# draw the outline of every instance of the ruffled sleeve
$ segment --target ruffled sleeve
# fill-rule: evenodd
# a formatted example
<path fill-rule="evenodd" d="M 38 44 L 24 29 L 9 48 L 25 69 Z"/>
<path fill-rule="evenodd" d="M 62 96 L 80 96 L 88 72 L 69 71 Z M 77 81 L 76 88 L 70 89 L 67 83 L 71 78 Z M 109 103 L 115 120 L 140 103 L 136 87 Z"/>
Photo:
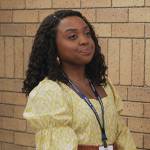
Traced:
<path fill-rule="evenodd" d="M 31 91 L 29 95 L 27 104 L 23 114 L 24 118 L 27 119 L 27 120 L 36 131 L 36 149 L 39 150 L 77 150 L 77 148 L 78 142 L 77 137 L 74 131 L 71 127 L 72 119 L 72 108 L 71 104 L 68 99 L 64 95 L 60 86 L 56 82 L 49 80 L 44 80 L 36 87 Z"/>
<path fill-rule="evenodd" d="M 117 150 L 136 150 L 136 147 L 129 129 L 124 122 L 121 116 L 120 115 L 120 114 L 123 109 L 123 103 L 121 98 L 116 91 L 115 87 L 113 85 L 110 80 L 109 78 L 109 81 L 108 81 L 110 85 L 114 96 L 114 100 L 117 112 L 116 118 L 117 120 L 117 134 L 115 144 L 117 148 Z"/>

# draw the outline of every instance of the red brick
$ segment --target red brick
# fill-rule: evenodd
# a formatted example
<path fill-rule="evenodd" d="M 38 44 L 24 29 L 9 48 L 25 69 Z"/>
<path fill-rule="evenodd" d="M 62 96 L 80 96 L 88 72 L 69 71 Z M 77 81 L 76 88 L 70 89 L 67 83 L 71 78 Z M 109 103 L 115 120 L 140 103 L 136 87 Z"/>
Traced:
<path fill-rule="evenodd" d="M 4 43 L 4 38 L 2 37 L 0 37 L 0 77 L 4 77 L 5 70 L 3 69 L 5 69 L 4 67 L 5 61 L 4 63 L 5 59 L 4 57 L 5 57 Z"/>
<path fill-rule="evenodd" d="M 101 48 L 101 52 L 105 57 L 105 61 L 107 65 L 108 59 L 108 39 L 104 38 L 99 38 L 98 41 Z"/>
<path fill-rule="evenodd" d="M 9 11 L 4 10 L 0 10 L 0 22 L 12 22 L 12 11 L 8 10 Z"/>
<path fill-rule="evenodd" d="M 70 0 L 72 1 L 68 0 L 60 0 L 62 1 L 58 0 L 54 0 L 53 2 L 52 0 L 52 8 L 80 8 L 80 0 Z"/>
<path fill-rule="evenodd" d="M 0 141 L 12 143 L 14 139 L 14 135 L 12 131 L 6 130 L 4 130 L 0 129 Z"/>
<path fill-rule="evenodd" d="M 120 46 L 120 84 L 123 85 L 131 85 L 131 61 L 132 57 L 131 59 L 132 53 L 132 40 L 130 39 L 121 39 Z"/>
<path fill-rule="evenodd" d="M 111 7 L 111 0 L 95 0 L 94 2 L 90 0 L 81 0 L 81 6 L 82 8 L 86 7 L 84 8 L 91 7 L 95 7 L 93 8 L 98 7 Z"/>
<path fill-rule="evenodd" d="M 116 89 L 118 93 L 123 100 L 127 100 L 127 87 L 125 86 L 115 86 Z"/>
<path fill-rule="evenodd" d="M 29 147 L 28 146 L 27 150 L 35 150 L 35 148 Z"/>
<path fill-rule="evenodd" d="M 150 88 L 138 87 L 129 87 L 128 90 L 128 100 L 135 101 L 145 102 L 149 102 L 150 94 Z"/>
<path fill-rule="evenodd" d="M 2 150 L 2 142 L 0 142 L 0 150 Z"/>
<path fill-rule="evenodd" d="M 38 11 L 34 10 L 15 10 L 13 13 L 13 22 L 24 22 L 22 23 L 27 22 L 38 22 Z"/>
<path fill-rule="evenodd" d="M 112 25 L 112 36 L 115 37 L 136 37 L 136 38 L 140 37 L 144 37 L 144 24 L 140 23 L 135 23 L 137 24 L 133 23 L 115 23 L 113 24 Z"/>
<path fill-rule="evenodd" d="M 124 122 L 127 127 L 128 125 L 128 118 L 124 116 L 121 116 L 123 121 Z"/>
<path fill-rule="evenodd" d="M 133 42 L 133 53 L 132 60 L 133 58 L 132 62 L 133 60 L 132 65 L 132 84 L 135 85 L 140 86 L 141 84 L 141 87 L 144 83 L 144 52 L 145 54 L 144 50 L 145 52 L 144 47 L 144 40 L 142 39 L 134 39 Z"/>
<path fill-rule="evenodd" d="M 95 30 L 97 37 L 111 37 L 111 24 L 102 24 L 94 23 L 92 24 Z"/>
<path fill-rule="evenodd" d="M 13 117 L 14 111 L 14 106 L 10 105 L 2 104 L 0 104 L 0 116 L 4 116 Z"/>
<path fill-rule="evenodd" d="M 39 0 L 26 0 L 26 8 L 30 8 L 28 9 L 32 8 L 36 8 L 34 9 L 39 8 L 51 8 L 52 7 L 52 3 L 51 0 L 41 0 L 43 1 Z"/>
<path fill-rule="evenodd" d="M 33 42 L 33 38 L 29 37 L 25 37 L 27 38 L 24 38 L 24 76 L 25 78 L 25 73 L 27 69 L 29 58 L 31 51 Z"/>
<path fill-rule="evenodd" d="M 150 118 L 150 103 L 145 103 L 144 106 L 144 117 L 146 117 Z"/>
<path fill-rule="evenodd" d="M 150 149 L 150 135 L 146 134 L 144 136 L 144 148 L 149 149 Z"/>
<path fill-rule="evenodd" d="M 2 103 L 2 92 L 0 90 L 0 103 Z"/>
<path fill-rule="evenodd" d="M 35 36 L 36 33 L 38 28 L 38 24 L 26 24 L 26 35 L 29 36 Z"/>
<path fill-rule="evenodd" d="M 2 120 L 2 128 L 5 129 L 14 130 L 21 131 L 25 131 L 26 129 L 26 121 L 24 120 L 17 119 L 13 118 L 9 118 L 3 117 Z"/>
<path fill-rule="evenodd" d="M 23 105 L 24 107 L 25 103 L 26 105 L 27 99 L 24 94 L 20 93 L 10 92 L 2 92 L 2 102 L 8 104 Z"/>
<path fill-rule="evenodd" d="M 95 21 L 100 22 L 127 22 L 128 20 L 128 9 L 126 8 L 99 8 L 101 9 L 97 9 L 96 13 L 97 11 L 96 17 L 97 15 L 97 20 Z"/>
<path fill-rule="evenodd" d="M 15 106 L 14 109 L 14 117 L 17 118 L 23 119 L 23 114 L 25 107 L 23 106 Z"/>
<path fill-rule="evenodd" d="M 11 78 L 15 77 L 14 76 L 14 42 L 13 38 L 9 37 L 8 37 L 6 38 L 5 39 L 5 76 Z"/>
<path fill-rule="evenodd" d="M 129 21 L 132 22 L 150 22 L 150 8 L 130 8 L 129 11 Z"/>
<path fill-rule="evenodd" d="M 145 24 L 145 35 L 146 37 L 150 37 L 150 24 Z"/>
<path fill-rule="evenodd" d="M 122 114 L 126 116 L 131 116 L 142 117 L 143 115 L 144 110 L 143 109 L 143 104 L 142 103 L 134 102 L 130 102 L 124 101 L 124 106 L 123 113 Z"/>
<path fill-rule="evenodd" d="M 150 6 L 150 1 L 149 0 L 145 0 L 145 6 Z"/>
<path fill-rule="evenodd" d="M 4 118 L 0 117 L 0 128 L 3 128 L 3 119 Z"/>
<path fill-rule="evenodd" d="M 11 91 L 14 92 L 12 91 L 17 92 L 22 92 L 23 82 L 21 79 L 0 79 L 0 83 L 1 87 L 0 85 L 0 90 L 5 91 Z"/>
<path fill-rule="evenodd" d="M 138 6 L 144 6 L 144 0 L 112 0 L 112 6 L 115 7 L 126 7 L 135 6 L 133 7 Z"/>
<path fill-rule="evenodd" d="M 29 122 L 27 120 L 27 132 L 30 133 L 36 133 L 36 130 L 34 129 L 33 128 Z"/>
<path fill-rule="evenodd" d="M 25 8 L 25 0 L 1 0 L 1 9 L 21 9 Z"/>
<path fill-rule="evenodd" d="M 146 46 L 145 59 L 145 84 L 149 86 L 150 86 L 150 58 L 149 60 L 150 56 L 150 40 L 148 40 L 150 39 L 146 40 Z"/>
<path fill-rule="evenodd" d="M 23 147 L 25 146 L 18 145 L 7 143 L 2 143 L 2 150 L 28 150 L 28 147 Z"/>
<path fill-rule="evenodd" d="M 136 144 L 137 148 L 142 148 L 143 146 L 143 134 L 139 133 L 132 133 L 134 141 L 135 141 L 135 146 Z"/>
<path fill-rule="evenodd" d="M 95 9 L 76 9 L 76 10 L 81 12 L 83 16 L 85 16 L 86 17 L 88 21 L 93 22 L 97 21 L 96 20 L 96 13 Z"/>
<path fill-rule="evenodd" d="M 108 74 L 110 77 L 113 83 L 114 84 L 118 84 L 119 82 L 119 39 L 109 39 L 108 42 Z"/>
<path fill-rule="evenodd" d="M 24 36 L 25 34 L 25 25 L 23 24 L 1 24 L 1 35 L 14 36 Z"/>
<path fill-rule="evenodd" d="M 14 44 L 15 58 L 15 77 L 18 78 L 23 78 L 23 38 L 15 38 L 14 40 Z"/>
<path fill-rule="evenodd" d="M 40 22 L 44 20 L 43 19 L 49 15 L 54 13 L 56 11 L 53 9 L 49 9 L 51 10 L 39 10 L 39 20 Z"/>
<path fill-rule="evenodd" d="M 128 124 L 129 128 L 133 131 L 139 132 L 143 133 L 142 132 L 146 133 L 150 133 L 150 120 L 149 119 L 141 118 L 128 118 Z"/>
<path fill-rule="evenodd" d="M 34 141 L 35 137 L 33 134 L 22 133 L 16 132 L 15 135 L 15 139 L 14 137 L 15 143 L 15 144 L 27 146 L 35 146 L 35 139 Z"/>

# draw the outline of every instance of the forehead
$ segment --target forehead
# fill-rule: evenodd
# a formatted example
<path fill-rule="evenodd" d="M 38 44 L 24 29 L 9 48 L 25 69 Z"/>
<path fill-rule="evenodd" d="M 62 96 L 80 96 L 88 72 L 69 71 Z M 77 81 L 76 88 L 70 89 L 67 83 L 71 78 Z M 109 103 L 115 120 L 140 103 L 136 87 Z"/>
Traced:
<path fill-rule="evenodd" d="M 78 29 L 76 30 L 81 29 L 89 26 L 84 22 L 84 20 L 83 19 L 77 16 L 70 16 L 68 17 L 67 17 L 61 20 L 59 24 L 57 29 L 59 30 L 57 31 L 61 31 L 64 32 L 68 29 L 73 28 L 74 29 Z"/>

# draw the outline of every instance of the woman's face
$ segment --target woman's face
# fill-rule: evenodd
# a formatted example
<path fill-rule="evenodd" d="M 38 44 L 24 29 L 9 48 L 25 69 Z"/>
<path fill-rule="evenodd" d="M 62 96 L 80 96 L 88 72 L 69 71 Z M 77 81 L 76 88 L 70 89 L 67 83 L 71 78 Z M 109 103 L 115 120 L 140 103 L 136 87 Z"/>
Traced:
<path fill-rule="evenodd" d="M 66 64 L 79 65 L 85 65 L 89 63 L 92 59 L 95 51 L 95 45 L 93 39 L 92 39 L 90 30 L 88 26 L 82 19 L 82 18 L 75 16 L 70 16 L 61 20 L 57 28 L 56 44 L 57 44 L 58 51 L 58 55 L 62 63 L 63 64 L 68 63 Z"/>

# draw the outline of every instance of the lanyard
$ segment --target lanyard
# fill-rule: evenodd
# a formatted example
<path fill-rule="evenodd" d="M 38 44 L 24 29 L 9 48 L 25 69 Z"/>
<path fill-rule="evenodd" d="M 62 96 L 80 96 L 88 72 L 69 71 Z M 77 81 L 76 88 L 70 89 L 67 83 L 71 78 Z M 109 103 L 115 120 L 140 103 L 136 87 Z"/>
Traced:
<path fill-rule="evenodd" d="M 106 141 L 107 139 L 105 131 L 105 127 L 104 116 L 104 108 L 101 98 L 98 93 L 95 87 L 91 82 L 92 81 L 89 81 L 91 88 L 97 99 L 98 100 L 101 107 L 102 114 L 102 118 L 103 124 L 101 124 L 99 115 L 98 114 L 95 108 L 88 98 L 81 92 L 77 86 L 78 85 L 75 85 L 69 78 L 69 83 L 71 88 L 85 101 L 92 110 L 94 113 L 100 127 L 102 133 L 102 137 L 101 137 L 103 144 L 105 148 L 107 147 L 107 143 Z"/>

